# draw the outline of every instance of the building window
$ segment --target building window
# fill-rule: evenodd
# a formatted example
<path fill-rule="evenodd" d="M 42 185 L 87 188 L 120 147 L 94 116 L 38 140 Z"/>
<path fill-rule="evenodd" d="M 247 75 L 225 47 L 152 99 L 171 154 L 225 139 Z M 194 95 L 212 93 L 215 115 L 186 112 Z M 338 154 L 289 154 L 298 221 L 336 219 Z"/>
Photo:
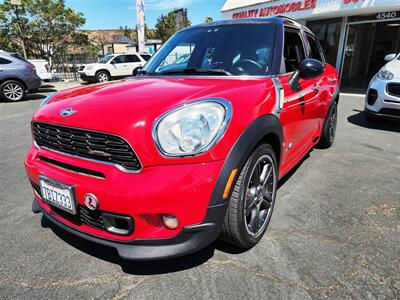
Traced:
<path fill-rule="evenodd" d="M 324 20 L 312 21 L 307 22 L 307 26 L 315 35 L 319 41 L 322 47 L 323 52 L 328 63 L 329 63 L 335 67 L 338 53 L 338 49 L 342 19 L 340 18 L 333 19 L 328 19 Z"/>

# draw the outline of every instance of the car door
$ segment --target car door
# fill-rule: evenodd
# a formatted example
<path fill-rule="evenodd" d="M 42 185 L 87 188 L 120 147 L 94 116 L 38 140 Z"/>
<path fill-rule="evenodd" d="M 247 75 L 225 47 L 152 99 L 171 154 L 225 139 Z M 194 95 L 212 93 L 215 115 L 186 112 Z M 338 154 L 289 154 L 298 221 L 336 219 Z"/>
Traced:
<path fill-rule="evenodd" d="M 299 63 L 305 58 L 308 53 L 302 32 L 296 28 L 286 27 L 284 35 L 283 68 L 282 73 L 279 78 L 283 88 L 285 97 L 280 117 L 283 128 L 285 139 L 284 151 L 282 159 L 282 169 L 291 169 L 309 150 L 311 146 L 318 137 L 318 125 L 315 117 L 318 100 L 316 81 L 313 79 L 299 79 L 298 88 L 293 90 L 289 83 L 290 78 L 296 70 Z"/>
<path fill-rule="evenodd" d="M 322 75 L 314 79 L 314 90 L 318 99 L 316 103 L 316 111 L 315 118 L 319 128 L 322 128 L 326 113 L 330 103 L 332 91 L 336 86 L 337 78 L 330 74 L 328 72 L 325 67 Z M 321 47 L 316 37 L 310 33 L 305 32 L 305 37 L 308 43 L 309 47 L 309 53 L 308 57 L 314 59 L 321 61 L 325 65 L 326 63 L 324 55 Z"/>
<path fill-rule="evenodd" d="M 120 55 L 116 57 L 115 57 L 113 61 L 113 64 L 115 73 L 116 74 L 112 76 L 118 76 L 120 77 L 132 75 L 132 72 L 134 68 L 134 64 L 131 61 L 131 55 Z"/>
<path fill-rule="evenodd" d="M 124 69 L 125 60 L 124 55 L 117 55 L 119 56 L 115 56 L 110 62 L 110 66 L 111 70 L 110 69 L 111 75 L 111 76 L 115 77 L 124 76 L 121 74 L 124 74 L 123 67 Z"/>
<path fill-rule="evenodd" d="M 137 54 L 127 54 L 126 56 L 125 54 L 126 69 L 123 71 L 127 72 L 123 75 L 126 76 L 128 76 L 133 74 L 133 70 L 134 70 L 138 67 L 140 67 L 144 65 L 141 60 L 138 56 Z"/>

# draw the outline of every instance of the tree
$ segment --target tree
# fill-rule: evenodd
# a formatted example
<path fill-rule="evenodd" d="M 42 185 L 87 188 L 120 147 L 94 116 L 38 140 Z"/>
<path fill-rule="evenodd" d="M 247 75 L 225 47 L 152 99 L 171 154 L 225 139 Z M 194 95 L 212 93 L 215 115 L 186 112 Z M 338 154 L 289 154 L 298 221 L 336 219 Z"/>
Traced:
<path fill-rule="evenodd" d="M 178 28 L 178 27 L 175 14 L 176 9 L 166 14 L 168 15 L 161 15 L 157 20 L 157 21 L 156 25 L 155 25 L 158 37 L 164 42 L 170 38 L 175 32 L 181 29 L 186 27 L 191 26 L 191 21 L 187 19 L 185 20 L 184 21 L 182 25 L 184 27 Z"/>
<path fill-rule="evenodd" d="M 176 19 L 174 14 L 170 12 L 166 15 L 161 15 L 157 20 L 157 22 L 155 26 L 157 31 L 157 33 L 160 38 L 163 42 L 167 41 L 176 31 Z"/>
<path fill-rule="evenodd" d="M 85 19 L 82 13 L 78 13 L 71 9 L 65 6 L 65 0 L 22 0 L 22 5 L 18 8 L 19 18 L 16 17 L 15 8 L 11 5 L 10 0 L 5 0 L 3 4 L 0 4 L 0 12 L 2 12 L 0 27 L 0 32 L 9 39 L 12 48 L 17 51 L 20 49 L 21 41 L 23 37 L 28 56 L 44 58 L 50 60 L 55 54 L 64 53 L 73 47 L 81 47 L 87 45 L 89 42 L 87 35 L 78 29 L 85 23 Z M 21 36 L 20 29 L 23 33 Z"/>
<path fill-rule="evenodd" d="M 208 16 L 206 17 L 204 22 L 206 23 L 213 22 L 214 21 L 212 17 Z"/>

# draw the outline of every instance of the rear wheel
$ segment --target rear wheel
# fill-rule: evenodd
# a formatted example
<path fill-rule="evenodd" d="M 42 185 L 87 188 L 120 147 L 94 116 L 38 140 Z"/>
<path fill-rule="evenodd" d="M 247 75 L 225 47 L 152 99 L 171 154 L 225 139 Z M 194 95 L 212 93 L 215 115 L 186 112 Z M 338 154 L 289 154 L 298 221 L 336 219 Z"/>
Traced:
<path fill-rule="evenodd" d="M 13 102 L 22 100 L 24 98 L 25 94 L 25 88 L 23 84 L 17 81 L 13 80 L 9 80 L 0 85 L 0 96 L 7 101 Z"/>
<path fill-rule="evenodd" d="M 323 126 L 320 140 L 317 146 L 318 147 L 324 149 L 329 148 L 333 145 L 335 138 L 336 134 L 337 120 L 337 103 L 338 102 L 334 101 L 331 106 L 328 113 Z"/>
<path fill-rule="evenodd" d="M 104 71 L 100 71 L 96 73 L 96 81 L 100 83 L 103 82 L 107 82 L 111 80 L 111 77 L 108 72 Z"/>
<path fill-rule="evenodd" d="M 271 146 L 267 144 L 263 144 L 256 149 L 248 159 L 237 180 L 234 187 L 227 212 L 224 221 L 221 239 L 228 243 L 238 247 L 247 249 L 252 247 L 259 242 L 266 230 L 272 215 L 275 201 L 277 186 L 277 164 L 275 154 Z"/>

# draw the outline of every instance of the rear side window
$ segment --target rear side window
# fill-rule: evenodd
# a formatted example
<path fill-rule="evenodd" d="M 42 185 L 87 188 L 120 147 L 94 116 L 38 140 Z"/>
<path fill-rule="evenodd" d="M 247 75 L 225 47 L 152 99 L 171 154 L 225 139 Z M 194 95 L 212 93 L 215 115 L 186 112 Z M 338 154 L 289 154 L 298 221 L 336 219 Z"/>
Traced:
<path fill-rule="evenodd" d="M 291 72 L 295 71 L 298 65 L 305 57 L 302 39 L 301 40 L 300 32 L 296 30 L 285 30 L 284 43 L 284 61 L 286 69 L 286 72 Z"/>
<path fill-rule="evenodd" d="M 0 57 L 0 63 L 1 65 L 5 64 L 9 64 L 12 62 L 8 60 Z"/>
<path fill-rule="evenodd" d="M 316 38 L 309 34 L 306 34 L 310 47 L 310 58 L 316 59 L 322 62 L 324 62 L 322 54 L 321 54 L 322 52 Z"/>
<path fill-rule="evenodd" d="M 128 63 L 140 62 L 140 59 L 136 56 L 138 55 L 126 55 L 125 58 L 125 62 Z"/>

